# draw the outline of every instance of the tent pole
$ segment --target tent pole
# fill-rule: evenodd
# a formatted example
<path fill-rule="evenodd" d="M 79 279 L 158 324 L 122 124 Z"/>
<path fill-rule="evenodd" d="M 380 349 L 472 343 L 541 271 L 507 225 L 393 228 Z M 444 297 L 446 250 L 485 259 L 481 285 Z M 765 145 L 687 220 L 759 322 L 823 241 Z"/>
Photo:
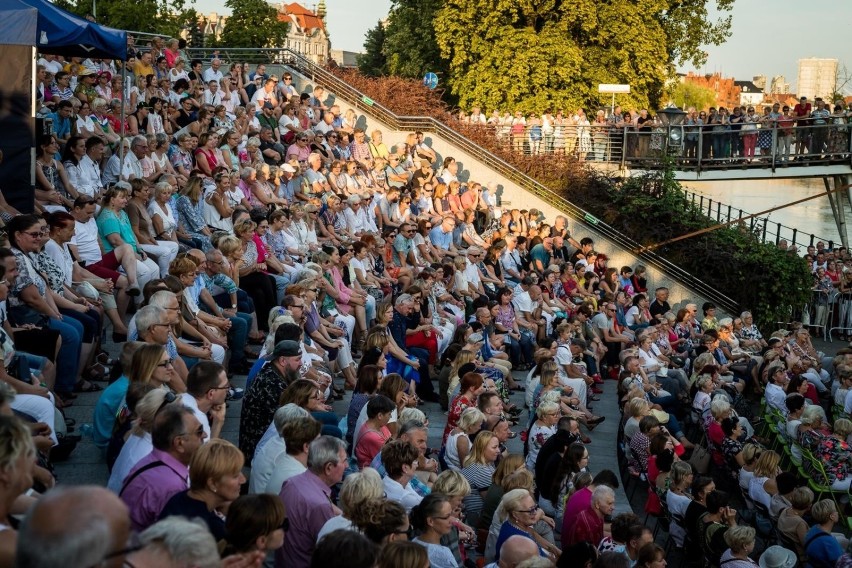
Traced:
<path fill-rule="evenodd" d="M 126 103 L 125 99 L 127 90 L 127 62 L 126 60 L 122 62 L 122 80 L 121 103 L 120 126 L 120 140 L 119 157 L 120 173 L 123 169 L 124 153 L 125 126 L 126 116 Z"/>

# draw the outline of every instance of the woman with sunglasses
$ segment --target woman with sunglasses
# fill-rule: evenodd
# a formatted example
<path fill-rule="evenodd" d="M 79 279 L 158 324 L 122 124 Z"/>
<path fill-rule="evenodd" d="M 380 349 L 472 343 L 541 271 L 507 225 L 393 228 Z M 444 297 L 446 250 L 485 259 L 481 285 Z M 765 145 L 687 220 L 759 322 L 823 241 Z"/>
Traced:
<path fill-rule="evenodd" d="M 23 215 L 14 219 L 6 226 L 12 251 L 17 265 L 18 275 L 10 292 L 12 299 L 9 303 L 9 318 L 13 326 L 22 327 L 29 324 L 47 327 L 59 332 L 62 338 L 62 343 L 57 360 L 57 395 L 65 401 L 76 398 L 72 391 L 93 390 L 102 390 L 83 380 L 78 381 L 85 359 L 81 357 L 82 341 L 84 329 L 82 324 L 73 318 L 64 319 L 56 303 L 54 294 L 31 260 L 30 253 L 36 253 L 41 247 L 42 234 L 39 218 L 33 215 Z"/>
<path fill-rule="evenodd" d="M 529 491 L 525 489 L 515 489 L 505 493 L 495 513 L 496 518 L 503 521 L 496 541 L 494 562 L 500 562 L 500 550 L 504 542 L 512 536 L 521 536 L 534 541 L 539 546 L 539 555 L 555 560 L 560 551 L 552 544 L 542 539 L 534 529 L 540 510 Z"/>

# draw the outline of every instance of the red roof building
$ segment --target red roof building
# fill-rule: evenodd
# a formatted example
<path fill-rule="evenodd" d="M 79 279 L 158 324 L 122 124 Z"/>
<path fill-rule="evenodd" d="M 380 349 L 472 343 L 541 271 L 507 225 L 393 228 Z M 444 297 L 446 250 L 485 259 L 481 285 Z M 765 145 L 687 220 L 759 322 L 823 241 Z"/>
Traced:
<path fill-rule="evenodd" d="M 281 3 L 277 5 L 278 13 L 278 20 L 289 23 L 288 38 L 285 47 L 303 55 L 314 62 L 322 65 L 328 61 L 330 49 L 330 42 L 325 23 L 326 8 L 324 0 L 320 0 L 315 12 L 295 2 L 288 4 Z"/>

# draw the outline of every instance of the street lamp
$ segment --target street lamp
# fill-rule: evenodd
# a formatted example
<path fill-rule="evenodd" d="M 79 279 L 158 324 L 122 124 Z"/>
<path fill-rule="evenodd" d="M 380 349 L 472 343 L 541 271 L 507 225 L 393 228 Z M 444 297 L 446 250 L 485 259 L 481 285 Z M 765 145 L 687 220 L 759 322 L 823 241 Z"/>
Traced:
<path fill-rule="evenodd" d="M 683 145 L 684 137 L 684 130 L 682 125 L 687 115 L 687 113 L 671 103 L 663 109 L 659 110 L 657 114 L 667 131 L 666 144 L 666 148 L 667 152 L 679 153 Z"/>

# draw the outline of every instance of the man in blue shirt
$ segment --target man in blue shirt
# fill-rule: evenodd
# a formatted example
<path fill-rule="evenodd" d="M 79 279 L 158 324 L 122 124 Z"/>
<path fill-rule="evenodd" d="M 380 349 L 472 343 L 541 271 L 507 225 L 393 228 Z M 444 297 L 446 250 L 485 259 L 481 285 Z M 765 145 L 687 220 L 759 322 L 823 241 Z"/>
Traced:
<path fill-rule="evenodd" d="M 47 116 L 52 119 L 53 125 L 54 135 L 60 145 L 64 145 L 71 136 L 71 117 L 73 113 L 73 107 L 71 101 L 67 100 L 62 100 L 57 105 L 57 110 Z"/>
<path fill-rule="evenodd" d="M 429 402 L 439 402 L 438 396 L 434 391 L 429 372 L 429 353 L 426 349 L 406 346 L 406 338 L 408 326 L 407 318 L 415 308 L 411 294 L 401 294 L 395 301 L 393 318 L 388 325 L 388 330 L 399 348 L 404 350 L 411 356 L 417 359 L 419 366 L 417 370 L 419 374 L 419 381 L 417 385 L 417 395 L 423 400 Z"/>
<path fill-rule="evenodd" d="M 453 242 L 453 232 L 456 224 L 455 219 L 451 216 L 445 216 L 440 225 L 436 225 L 429 233 L 429 239 L 434 246 L 442 250 L 445 257 L 455 258 L 458 254 Z"/>

